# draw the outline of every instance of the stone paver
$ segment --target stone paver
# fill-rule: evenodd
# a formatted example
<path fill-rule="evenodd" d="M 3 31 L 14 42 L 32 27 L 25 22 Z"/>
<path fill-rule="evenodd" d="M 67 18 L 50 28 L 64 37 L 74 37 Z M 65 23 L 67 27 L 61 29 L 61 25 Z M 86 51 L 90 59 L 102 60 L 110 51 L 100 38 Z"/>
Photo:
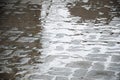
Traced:
<path fill-rule="evenodd" d="M 119 55 L 116 55 L 112 56 L 112 62 L 120 62 L 120 56 Z"/>
<path fill-rule="evenodd" d="M 68 72 L 60 72 L 56 71 L 58 72 L 53 71 L 49 71 L 48 74 L 53 75 L 57 75 L 64 76 L 68 76 L 72 73 Z"/>
<path fill-rule="evenodd" d="M 87 73 L 87 75 L 88 78 L 92 78 L 95 79 L 93 78 L 97 79 L 108 80 L 115 80 L 115 76 L 114 72 L 109 71 L 105 71 L 99 70 L 101 71 L 97 70 L 93 70 Z"/>
<path fill-rule="evenodd" d="M 79 68 L 83 68 L 87 69 L 91 66 L 91 62 L 87 61 L 79 61 L 75 62 L 72 62 L 67 64 L 66 67 Z"/>
<path fill-rule="evenodd" d="M 29 80 L 33 80 L 37 79 L 42 80 L 50 80 L 54 77 L 47 75 L 31 75 L 29 79 Z"/>
<path fill-rule="evenodd" d="M 95 62 L 92 67 L 92 69 L 99 70 L 104 70 L 105 68 L 105 63 L 99 62 Z"/>
<path fill-rule="evenodd" d="M 74 72 L 73 76 L 76 77 L 81 78 L 85 77 L 86 73 L 87 73 L 87 69 L 78 69 Z"/>
<path fill-rule="evenodd" d="M 56 77 L 56 79 L 54 80 L 69 80 L 68 77 Z"/>

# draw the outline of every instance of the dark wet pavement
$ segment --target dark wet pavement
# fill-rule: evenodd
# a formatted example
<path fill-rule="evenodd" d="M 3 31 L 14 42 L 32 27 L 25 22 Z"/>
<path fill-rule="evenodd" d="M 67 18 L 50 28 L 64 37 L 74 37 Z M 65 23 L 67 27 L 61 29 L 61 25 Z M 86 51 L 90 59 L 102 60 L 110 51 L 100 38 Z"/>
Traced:
<path fill-rule="evenodd" d="M 68 3 L 68 7 L 71 14 L 71 15 L 75 16 L 79 16 L 81 18 L 80 21 L 81 22 L 86 22 L 88 21 L 93 22 L 97 24 L 99 23 L 108 24 L 111 22 L 114 17 L 120 17 L 120 12 L 119 14 L 120 9 L 119 11 L 120 5 L 119 7 L 119 2 L 116 1 L 118 0 L 101 0 L 103 1 L 97 0 L 90 0 L 87 2 L 77 1 L 73 3 Z"/>
<path fill-rule="evenodd" d="M 40 52 L 38 49 L 42 48 L 40 41 L 41 27 L 40 14 L 41 16 L 41 6 L 40 2 L 42 1 L 37 1 L 40 3 L 33 3 L 29 1 L 25 2 L 21 0 L 8 0 L 4 1 L 1 0 L 0 3 L 1 4 L 0 9 L 0 57 L 0 80 L 16 80 L 17 76 L 21 77 L 25 75 L 27 71 L 28 70 L 33 66 L 33 62 L 34 64 L 42 62 L 38 61 L 37 60 L 41 53 Z"/>
<path fill-rule="evenodd" d="M 1 0 L 0 3 L 0 80 L 119 80 L 120 78 L 120 38 L 120 5 L 119 7 L 120 1 L 118 0 L 43 0 L 45 1 L 37 0 Z"/>

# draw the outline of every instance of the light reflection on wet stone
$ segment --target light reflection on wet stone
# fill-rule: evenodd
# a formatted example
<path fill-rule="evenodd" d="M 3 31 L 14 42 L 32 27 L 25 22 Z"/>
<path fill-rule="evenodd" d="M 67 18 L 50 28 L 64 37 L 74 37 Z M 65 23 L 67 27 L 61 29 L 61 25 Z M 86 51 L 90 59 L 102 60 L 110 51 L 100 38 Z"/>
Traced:
<path fill-rule="evenodd" d="M 94 80 L 101 79 L 105 80 L 106 79 L 115 79 L 116 76 L 119 80 L 119 69 L 120 71 L 119 65 L 120 41 L 119 37 L 120 31 L 119 25 L 120 17 L 119 9 L 120 0 L 43 0 L 43 2 L 40 0 L 1 0 L 0 3 L 0 78 L 8 80 L 9 78 L 13 80 L 71 80 Z"/>

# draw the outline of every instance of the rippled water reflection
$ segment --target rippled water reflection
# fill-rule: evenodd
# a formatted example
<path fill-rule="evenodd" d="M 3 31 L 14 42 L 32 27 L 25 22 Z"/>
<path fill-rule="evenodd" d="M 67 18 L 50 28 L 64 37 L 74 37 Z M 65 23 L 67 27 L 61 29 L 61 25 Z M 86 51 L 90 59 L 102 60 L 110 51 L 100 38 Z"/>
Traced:
<path fill-rule="evenodd" d="M 32 3 L 27 1 L 28 2 L 23 2 L 26 0 L 0 0 L 0 80 L 13 80 L 18 78 L 16 77 L 23 77 L 27 72 L 28 71 L 26 70 L 33 69 L 33 64 L 41 63 L 41 61 L 38 61 L 39 57 L 42 54 L 37 50 L 42 48 L 41 45 L 40 39 L 41 25 L 40 19 L 41 11 L 41 5 Z"/>
<path fill-rule="evenodd" d="M 111 20 L 115 17 L 120 17 L 120 4 L 118 0 L 89 0 L 88 2 L 84 2 L 81 0 L 79 1 L 77 1 L 73 3 L 68 3 L 68 7 L 71 14 L 71 15 L 80 17 L 81 18 L 79 22 L 89 22 L 87 21 L 93 22 L 97 24 L 98 23 L 109 24 Z"/>

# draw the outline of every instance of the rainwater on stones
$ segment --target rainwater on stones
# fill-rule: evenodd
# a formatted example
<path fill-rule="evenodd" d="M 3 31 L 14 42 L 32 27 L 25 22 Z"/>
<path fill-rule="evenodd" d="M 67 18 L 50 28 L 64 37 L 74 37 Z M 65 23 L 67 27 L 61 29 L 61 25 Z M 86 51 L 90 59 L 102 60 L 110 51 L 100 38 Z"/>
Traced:
<path fill-rule="evenodd" d="M 0 0 L 0 80 L 120 80 L 120 0 Z"/>

